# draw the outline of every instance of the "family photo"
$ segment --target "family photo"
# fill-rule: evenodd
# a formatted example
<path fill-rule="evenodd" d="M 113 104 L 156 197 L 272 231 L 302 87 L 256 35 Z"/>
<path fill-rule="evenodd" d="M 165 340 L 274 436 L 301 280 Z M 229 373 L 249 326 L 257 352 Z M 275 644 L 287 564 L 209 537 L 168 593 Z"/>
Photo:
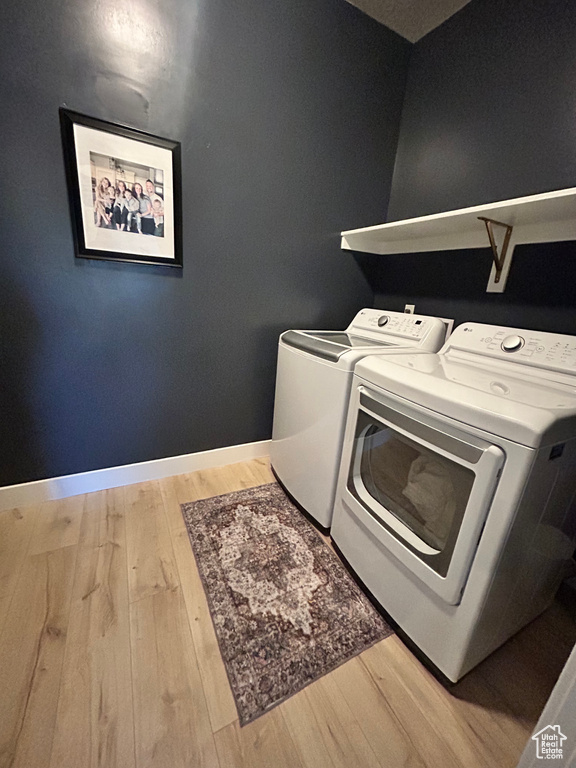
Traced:
<path fill-rule="evenodd" d="M 181 159 L 181 148 L 179 142 L 71 111 L 61 106 L 60 119 L 76 257 L 118 261 L 182 268 Z"/>
<path fill-rule="evenodd" d="M 90 152 L 90 159 L 94 208 L 94 222 L 97 227 L 128 233 L 164 237 L 164 175 L 162 170 L 143 166 L 116 158 Z"/>

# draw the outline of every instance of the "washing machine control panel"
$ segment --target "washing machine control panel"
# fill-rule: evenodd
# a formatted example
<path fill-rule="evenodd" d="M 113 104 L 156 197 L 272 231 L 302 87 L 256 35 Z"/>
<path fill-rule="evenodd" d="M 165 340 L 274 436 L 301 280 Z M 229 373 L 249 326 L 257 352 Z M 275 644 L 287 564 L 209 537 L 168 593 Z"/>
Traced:
<path fill-rule="evenodd" d="M 347 331 L 354 333 L 360 333 L 364 331 L 369 331 L 386 334 L 386 335 L 417 340 L 423 338 L 430 330 L 432 325 L 439 322 L 437 318 L 373 309 L 363 309 L 354 319 Z"/>
<path fill-rule="evenodd" d="M 534 367 L 576 373 L 576 336 L 550 333 L 472 323 L 465 323 L 456 329 L 450 337 L 445 347 L 486 356 L 527 364 Z"/>

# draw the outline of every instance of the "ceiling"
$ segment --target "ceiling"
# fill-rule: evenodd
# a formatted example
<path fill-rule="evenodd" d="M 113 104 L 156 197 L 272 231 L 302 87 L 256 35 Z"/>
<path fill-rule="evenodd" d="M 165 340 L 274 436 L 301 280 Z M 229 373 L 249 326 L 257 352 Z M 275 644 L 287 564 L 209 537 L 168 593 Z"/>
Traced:
<path fill-rule="evenodd" d="M 416 42 L 429 32 L 437 27 L 467 4 L 471 0 L 349 0 L 353 5 L 411 42 Z"/>

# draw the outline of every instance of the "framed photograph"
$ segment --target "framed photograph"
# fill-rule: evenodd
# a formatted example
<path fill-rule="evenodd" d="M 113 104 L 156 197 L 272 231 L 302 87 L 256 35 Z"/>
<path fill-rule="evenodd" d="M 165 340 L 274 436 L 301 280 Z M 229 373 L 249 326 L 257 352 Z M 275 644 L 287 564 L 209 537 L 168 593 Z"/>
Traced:
<path fill-rule="evenodd" d="M 182 268 L 181 157 L 180 143 L 60 108 L 60 120 L 76 255 L 81 258 L 100 259 L 177 267 Z"/>

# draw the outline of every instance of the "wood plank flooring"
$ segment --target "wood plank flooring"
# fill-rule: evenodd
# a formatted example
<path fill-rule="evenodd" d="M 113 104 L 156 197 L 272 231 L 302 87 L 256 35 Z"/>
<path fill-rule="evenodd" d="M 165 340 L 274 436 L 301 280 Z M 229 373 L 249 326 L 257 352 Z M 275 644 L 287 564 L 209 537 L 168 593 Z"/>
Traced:
<path fill-rule="evenodd" d="M 0 768 L 494 768 L 513 768 L 576 639 L 576 620 L 558 603 L 448 692 L 433 678 L 395 636 L 380 642 L 244 728 L 240 726 L 179 504 L 273 481 L 267 460 L 257 460 L 0 513 Z"/>

